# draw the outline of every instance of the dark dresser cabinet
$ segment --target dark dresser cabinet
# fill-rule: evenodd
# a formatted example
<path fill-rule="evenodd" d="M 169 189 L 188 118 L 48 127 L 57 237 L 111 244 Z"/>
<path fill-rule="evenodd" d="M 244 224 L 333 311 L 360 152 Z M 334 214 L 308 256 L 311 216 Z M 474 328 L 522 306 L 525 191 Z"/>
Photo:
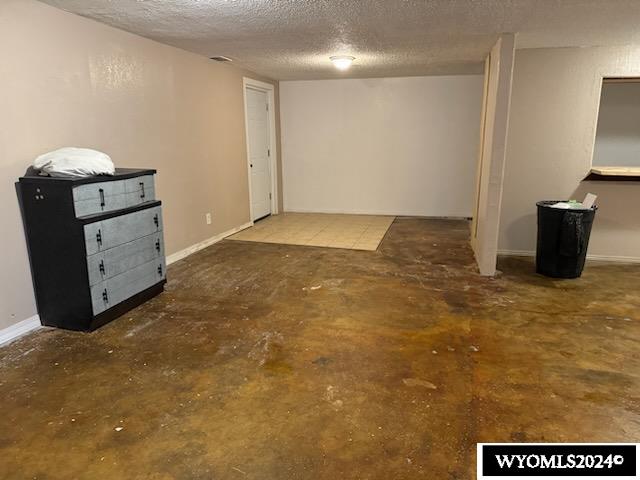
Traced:
<path fill-rule="evenodd" d="M 35 176 L 20 177 L 17 187 L 22 210 L 38 310 L 42 324 L 73 330 L 92 330 L 112 320 L 161 292 L 166 282 L 166 273 L 161 202 L 156 199 L 154 183 L 155 170 L 117 169 L 115 176 L 97 176 L 75 179 Z"/>

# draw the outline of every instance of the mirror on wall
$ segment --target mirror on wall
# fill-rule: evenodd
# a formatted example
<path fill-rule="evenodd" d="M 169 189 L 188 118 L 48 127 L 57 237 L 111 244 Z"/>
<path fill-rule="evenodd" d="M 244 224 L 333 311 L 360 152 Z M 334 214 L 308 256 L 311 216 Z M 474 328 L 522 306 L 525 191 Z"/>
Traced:
<path fill-rule="evenodd" d="M 605 78 L 603 81 L 592 167 L 592 171 L 603 174 L 619 175 L 625 172 L 629 174 L 640 175 L 640 79 L 619 78 L 621 79 Z"/>

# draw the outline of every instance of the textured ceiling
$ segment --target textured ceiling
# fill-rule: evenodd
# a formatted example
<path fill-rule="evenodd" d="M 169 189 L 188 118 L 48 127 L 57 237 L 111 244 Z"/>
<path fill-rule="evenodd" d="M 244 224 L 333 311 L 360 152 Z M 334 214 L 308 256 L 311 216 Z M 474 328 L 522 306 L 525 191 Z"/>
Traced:
<path fill-rule="evenodd" d="M 49 4 L 149 38 L 207 56 L 223 55 L 233 58 L 236 64 L 274 79 L 305 79 L 394 76 L 455 73 L 472 73 L 482 71 L 481 62 L 501 32 L 518 32 L 518 48 L 569 46 L 617 45 L 640 44 L 640 0 L 156 0 L 43 0 Z M 348 72 L 339 72 L 330 65 L 328 56 L 349 53 L 357 58 Z"/>

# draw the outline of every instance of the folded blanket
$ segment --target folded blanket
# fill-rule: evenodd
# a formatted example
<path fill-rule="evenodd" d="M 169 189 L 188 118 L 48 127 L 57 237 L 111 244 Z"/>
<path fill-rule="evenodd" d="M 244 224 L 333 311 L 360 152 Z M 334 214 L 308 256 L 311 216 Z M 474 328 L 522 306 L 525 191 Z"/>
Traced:
<path fill-rule="evenodd" d="M 40 174 L 56 177 L 82 177 L 98 175 L 114 175 L 115 171 L 115 167 L 110 157 L 106 154 L 95 150 L 83 148 L 66 147 L 38 156 L 33 163 L 33 167 L 40 172 Z"/>

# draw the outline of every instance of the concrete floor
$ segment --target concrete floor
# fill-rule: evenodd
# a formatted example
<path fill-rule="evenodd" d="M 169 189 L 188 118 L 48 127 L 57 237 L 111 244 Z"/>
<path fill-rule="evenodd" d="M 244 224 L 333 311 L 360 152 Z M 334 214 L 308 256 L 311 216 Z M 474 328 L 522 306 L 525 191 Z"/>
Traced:
<path fill-rule="evenodd" d="M 531 259 L 505 259 L 499 266 L 504 273 L 498 280 L 478 277 L 467 241 L 468 225 L 464 222 L 397 218 L 377 252 L 224 241 L 171 266 L 166 293 L 91 335 L 47 329 L 0 349 L 0 479 L 78 479 L 471 479 L 475 468 L 474 448 L 477 441 L 637 441 L 640 436 L 640 266 L 590 264 L 580 280 L 562 281 L 535 276 Z"/>

